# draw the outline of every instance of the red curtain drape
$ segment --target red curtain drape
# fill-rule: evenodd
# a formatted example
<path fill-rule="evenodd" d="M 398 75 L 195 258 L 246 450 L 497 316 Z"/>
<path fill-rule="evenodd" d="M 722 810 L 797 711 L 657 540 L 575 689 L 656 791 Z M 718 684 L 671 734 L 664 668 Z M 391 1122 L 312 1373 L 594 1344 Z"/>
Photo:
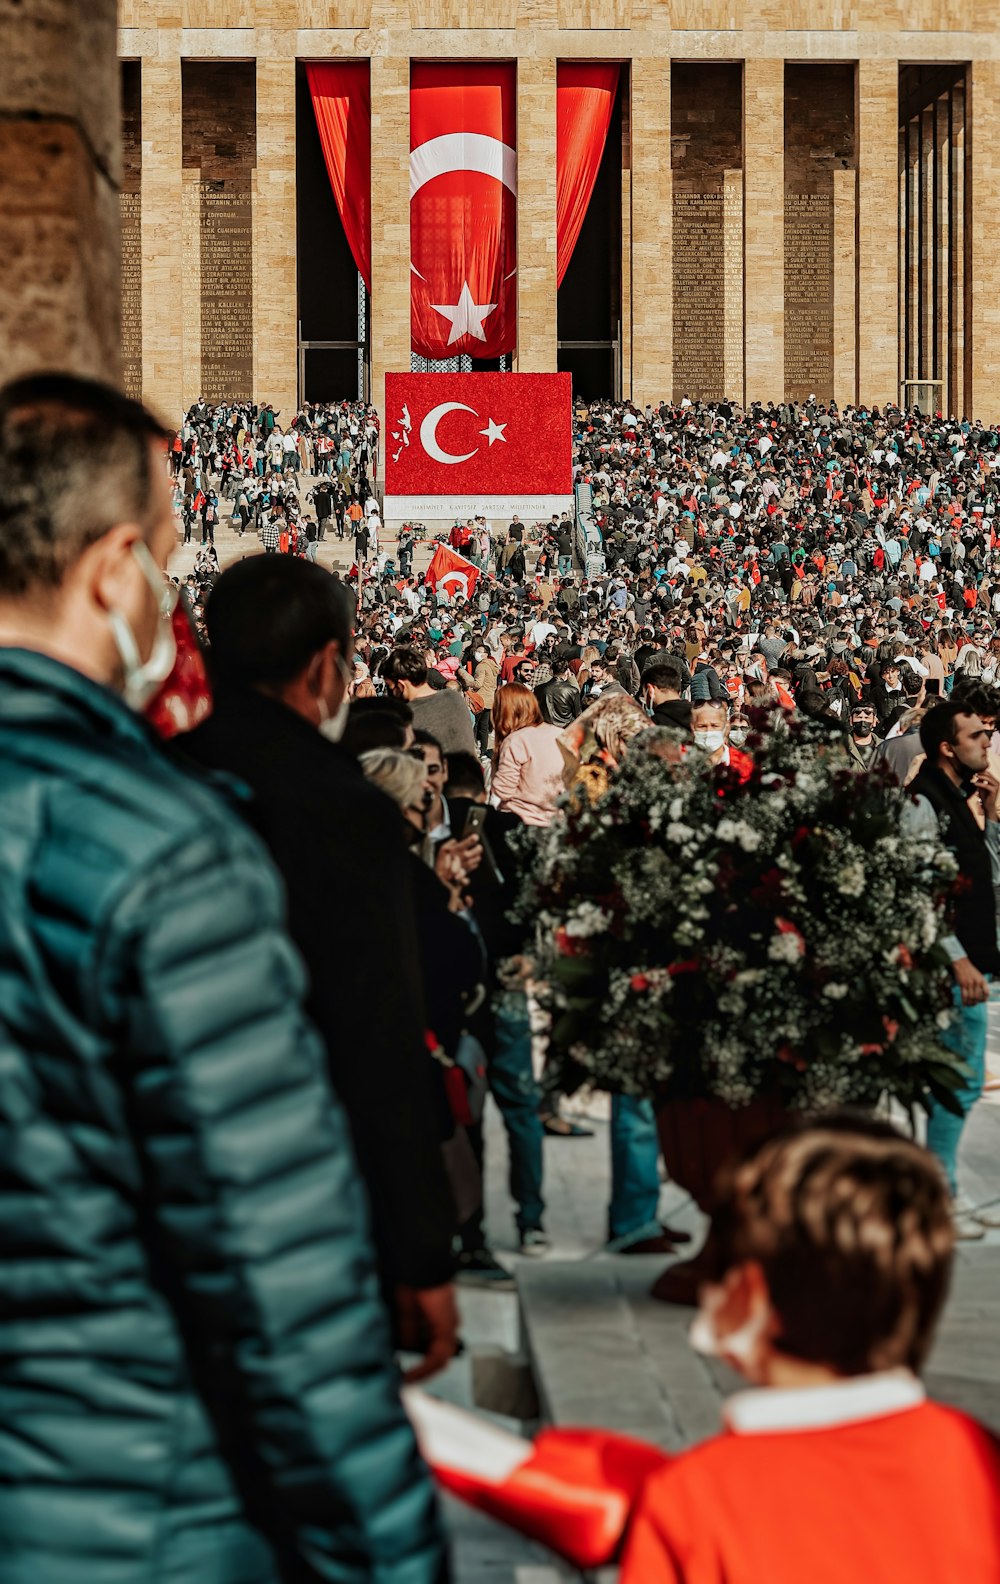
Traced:
<path fill-rule="evenodd" d="M 411 335 L 414 352 L 438 360 L 464 354 L 488 359 L 514 350 L 516 343 L 516 72 L 512 63 L 438 64 L 414 62 L 411 69 L 410 118 L 411 125 L 410 214 L 411 262 Z"/>
<path fill-rule="evenodd" d="M 600 63 L 559 63 L 557 79 L 557 284 L 561 284 L 576 246 L 593 190 L 604 148 L 618 84 L 620 66 Z"/>
<path fill-rule="evenodd" d="M 363 61 L 308 63 L 306 67 L 309 88 L 327 170 L 338 209 L 355 262 L 367 288 L 371 291 L 371 113 L 369 64 Z"/>

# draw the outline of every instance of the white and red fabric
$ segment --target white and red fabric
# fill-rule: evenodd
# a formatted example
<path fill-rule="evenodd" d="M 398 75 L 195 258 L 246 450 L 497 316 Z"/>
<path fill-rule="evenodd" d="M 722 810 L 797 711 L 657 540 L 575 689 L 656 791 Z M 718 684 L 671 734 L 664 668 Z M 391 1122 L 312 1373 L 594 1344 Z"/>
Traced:
<path fill-rule="evenodd" d="M 416 1388 L 404 1388 L 403 1399 L 423 1455 L 439 1483 L 455 1497 L 541 1543 L 582 1570 L 610 1564 L 618 1552 L 631 1515 L 647 1479 L 667 1466 L 669 1459 L 653 1445 L 600 1430 L 545 1430 L 533 1442 L 513 1435 L 468 1412 L 440 1402 Z"/>
<path fill-rule="evenodd" d="M 386 433 L 384 477 L 386 497 L 452 496 L 499 497 L 522 495 L 566 498 L 572 495 L 572 377 L 568 374 L 475 373 L 471 374 L 386 374 Z"/>
<path fill-rule="evenodd" d="M 410 125 L 411 340 L 413 352 L 434 360 L 465 354 L 487 359 L 515 351 L 516 344 L 516 200 L 517 186 L 515 66 L 511 63 L 413 63 L 411 70 Z"/>
<path fill-rule="evenodd" d="M 466 354 L 486 359 L 517 350 L 517 236 L 516 69 L 513 63 L 414 63 L 411 70 L 410 147 L 411 332 L 413 352 L 435 360 Z M 307 77 L 326 167 L 337 207 L 357 268 L 371 291 L 371 118 L 370 71 L 366 61 L 325 61 L 306 63 Z M 561 283 L 577 243 L 601 161 L 618 85 L 619 66 L 602 63 L 569 62 L 559 65 L 557 84 L 557 281 Z"/>
<path fill-rule="evenodd" d="M 439 586 L 451 597 L 459 596 L 465 599 L 471 598 L 481 574 L 480 569 L 471 562 L 445 545 L 439 544 L 433 554 L 425 575 L 425 584 L 436 591 Z"/>

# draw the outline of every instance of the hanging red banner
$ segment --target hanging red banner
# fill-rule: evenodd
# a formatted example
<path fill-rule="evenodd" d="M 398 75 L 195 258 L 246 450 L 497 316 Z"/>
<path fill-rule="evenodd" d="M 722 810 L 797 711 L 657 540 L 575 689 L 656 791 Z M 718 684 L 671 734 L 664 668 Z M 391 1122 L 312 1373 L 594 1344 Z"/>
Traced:
<path fill-rule="evenodd" d="M 516 350 L 516 97 L 514 64 L 439 64 L 414 62 L 411 70 L 410 131 L 411 334 L 413 352 L 435 360 L 465 354 L 488 359 Z"/>
<path fill-rule="evenodd" d="M 357 267 L 369 292 L 371 288 L 371 129 L 370 72 L 368 61 L 306 63 L 306 73 L 325 162 L 340 217 Z"/>
<path fill-rule="evenodd" d="M 562 283 L 578 239 L 592 194 L 604 149 L 618 85 L 619 65 L 589 62 L 562 62 L 557 69 L 557 285 Z"/>

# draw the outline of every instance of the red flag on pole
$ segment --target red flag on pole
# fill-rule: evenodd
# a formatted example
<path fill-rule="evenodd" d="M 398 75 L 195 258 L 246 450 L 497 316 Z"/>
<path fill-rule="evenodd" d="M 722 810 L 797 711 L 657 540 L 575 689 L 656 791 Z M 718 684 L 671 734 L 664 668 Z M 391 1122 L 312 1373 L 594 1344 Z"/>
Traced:
<path fill-rule="evenodd" d="M 445 545 L 439 544 L 434 553 L 425 575 L 425 584 L 435 590 L 440 584 L 450 596 L 459 595 L 466 599 L 471 599 L 480 576 L 480 569 Z"/>

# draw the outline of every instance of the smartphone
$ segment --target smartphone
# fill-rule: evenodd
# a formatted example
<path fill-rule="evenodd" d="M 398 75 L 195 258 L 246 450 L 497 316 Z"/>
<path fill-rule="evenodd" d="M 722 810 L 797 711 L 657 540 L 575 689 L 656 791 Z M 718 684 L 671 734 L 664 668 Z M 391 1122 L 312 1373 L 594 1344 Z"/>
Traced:
<path fill-rule="evenodd" d="M 487 806 L 483 804 L 473 803 L 467 809 L 462 831 L 461 840 L 465 840 L 472 836 L 482 839 L 487 813 Z"/>

